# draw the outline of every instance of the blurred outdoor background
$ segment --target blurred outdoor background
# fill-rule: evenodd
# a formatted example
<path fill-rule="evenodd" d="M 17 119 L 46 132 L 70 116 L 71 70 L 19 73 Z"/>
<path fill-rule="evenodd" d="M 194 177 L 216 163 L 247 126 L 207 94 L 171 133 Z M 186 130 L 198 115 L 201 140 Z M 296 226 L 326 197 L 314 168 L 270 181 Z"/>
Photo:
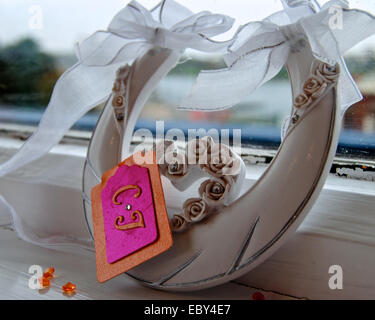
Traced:
<path fill-rule="evenodd" d="M 21 0 L 0 0 L 0 123 L 11 123 L 37 125 L 49 100 L 55 82 L 62 73 L 76 62 L 73 49 L 74 43 L 83 39 L 98 29 L 105 29 L 114 14 L 126 5 L 128 1 L 112 0 L 103 1 L 95 0 L 41 0 L 37 1 Z M 280 128 L 285 118 L 290 113 L 291 99 L 291 92 L 287 74 L 285 69 L 274 79 L 266 84 L 235 107 L 223 111 L 211 113 L 177 111 L 176 106 L 189 91 L 199 71 L 203 69 L 215 69 L 225 66 L 219 57 L 199 54 L 193 51 L 188 51 L 180 64 L 162 81 L 145 108 L 137 124 L 137 128 L 146 127 L 154 130 L 155 120 L 165 120 L 167 128 L 242 128 L 242 143 L 260 147 L 275 148 L 280 144 Z M 349 109 L 344 116 L 344 128 L 340 139 L 339 152 L 348 156 L 375 158 L 375 38 L 372 37 L 353 49 L 345 56 L 348 66 L 364 96 L 363 100 Z M 235 17 L 237 21 L 233 31 L 221 36 L 220 40 L 228 39 L 239 25 L 252 20 L 260 20 L 268 15 L 281 9 L 280 0 L 249 1 L 245 0 L 208 0 L 204 1 L 192 0 L 179 0 L 185 5 L 195 12 L 207 9 L 213 12 L 224 13 Z M 97 108 L 86 115 L 75 125 L 73 129 L 92 130 L 101 111 Z M 349 1 L 352 7 L 357 7 L 375 14 L 375 1 Z M 154 6 L 158 1 L 139 1 L 148 8 Z"/>

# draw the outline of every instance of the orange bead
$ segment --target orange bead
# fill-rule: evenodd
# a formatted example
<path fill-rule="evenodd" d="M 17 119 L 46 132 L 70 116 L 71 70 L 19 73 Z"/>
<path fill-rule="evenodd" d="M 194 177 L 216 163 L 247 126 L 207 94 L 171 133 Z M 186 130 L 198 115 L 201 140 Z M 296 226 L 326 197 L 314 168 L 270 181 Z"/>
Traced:
<path fill-rule="evenodd" d="M 47 273 L 54 274 L 55 270 L 54 267 L 50 267 L 46 269 L 45 272 Z"/>
<path fill-rule="evenodd" d="M 43 277 L 44 278 L 39 278 L 39 280 L 38 278 L 39 282 L 43 288 L 49 287 L 50 285 L 50 281 L 47 279 Z"/>
<path fill-rule="evenodd" d="M 55 269 L 52 267 L 48 268 L 44 271 L 43 276 L 43 278 L 49 279 L 53 278 Z"/>
<path fill-rule="evenodd" d="M 67 282 L 63 287 L 62 285 L 62 289 L 64 293 L 73 293 L 75 291 L 76 287 L 76 285 L 70 282 Z"/>

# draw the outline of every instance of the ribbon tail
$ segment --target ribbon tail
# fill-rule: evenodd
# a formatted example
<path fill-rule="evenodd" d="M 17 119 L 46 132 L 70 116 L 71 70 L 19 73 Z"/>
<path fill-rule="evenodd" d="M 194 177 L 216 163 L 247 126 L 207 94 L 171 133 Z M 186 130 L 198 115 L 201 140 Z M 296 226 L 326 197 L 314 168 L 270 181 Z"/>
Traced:
<path fill-rule="evenodd" d="M 361 10 L 342 8 L 342 12 L 337 11 L 332 14 L 342 14 L 342 25 L 340 25 L 340 20 L 335 20 L 335 18 L 340 18 L 340 16 L 334 17 L 336 16 L 331 17 L 331 30 L 339 46 L 340 53 L 343 54 L 360 42 L 375 34 L 375 17 L 369 13 Z M 341 67 L 346 69 L 347 72 L 343 72 L 345 76 L 341 78 L 341 82 L 339 86 L 342 98 L 342 114 L 346 111 L 348 107 L 362 99 L 362 95 L 346 67 L 346 66 L 341 63 Z M 333 24 L 337 21 L 337 25 Z"/>
<path fill-rule="evenodd" d="M 3 176 L 41 157 L 46 154 L 62 139 L 64 135 L 78 119 L 79 119 L 88 111 L 107 99 L 111 92 L 113 79 L 118 65 L 111 65 L 103 67 L 88 67 L 77 63 L 63 74 L 57 82 L 51 97 L 50 102 L 41 120 L 38 128 L 35 132 L 23 145 L 14 156 L 4 163 L 0 165 L 0 176 Z"/>
<path fill-rule="evenodd" d="M 339 47 L 339 43 L 331 31 L 328 28 L 326 32 L 317 34 L 312 36 L 314 32 L 307 32 L 312 50 L 314 55 L 317 59 L 322 60 L 330 64 L 339 63 L 341 69 L 338 85 L 338 90 L 340 98 L 340 104 L 342 115 L 352 105 L 363 99 L 363 97 L 349 70 L 348 69 Z"/>
<path fill-rule="evenodd" d="M 328 8 L 313 16 L 302 20 L 302 25 L 307 35 L 314 54 L 318 59 L 325 60 L 330 63 L 339 62 L 341 69 L 341 73 L 338 85 L 342 115 L 350 106 L 363 99 L 362 95 L 346 66 L 345 61 L 341 56 L 357 44 L 375 33 L 375 17 L 368 13 L 357 9 L 348 9 L 337 5 Z"/>
<path fill-rule="evenodd" d="M 362 100 L 363 96 L 361 92 L 351 74 L 347 67 L 343 57 L 340 57 L 339 62 L 341 70 L 338 85 L 338 90 L 340 98 L 339 101 L 341 108 L 341 115 L 343 116 L 347 109 L 354 104 Z"/>
<path fill-rule="evenodd" d="M 183 110 L 212 111 L 222 110 L 230 107 L 242 101 L 263 84 L 275 76 L 281 69 L 287 60 L 289 53 L 289 47 L 285 45 L 281 45 L 271 48 L 267 48 L 255 51 L 243 57 L 241 57 L 228 68 L 215 71 L 202 71 L 198 76 L 195 84 L 190 93 L 182 102 L 178 109 Z"/>
<path fill-rule="evenodd" d="M 69 247 L 79 247 L 85 250 L 93 251 L 93 244 L 90 238 L 77 238 L 68 236 L 54 235 L 43 237 L 39 236 L 37 232 L 32 229 L 25 221 L 5 199 L 4 197 L 0 195 L 0 216 L 11 220 L 7 224 L 2 226 L 12 225 L 16 232 L 19 237 L 23 240 L 32 244 L 48 248 L 52 248 L 56 247 L 67 246 L 66 252 L 70 252 L 75 249 L 69 249 Z"/>

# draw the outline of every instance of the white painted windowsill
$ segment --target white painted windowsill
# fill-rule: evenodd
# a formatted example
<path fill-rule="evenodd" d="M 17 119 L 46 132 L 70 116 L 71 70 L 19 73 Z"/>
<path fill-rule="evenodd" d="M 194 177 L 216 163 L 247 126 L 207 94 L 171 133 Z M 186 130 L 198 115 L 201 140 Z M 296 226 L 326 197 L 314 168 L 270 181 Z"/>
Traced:
<path fill-rule="evenodd" d="M 294 236 L 277 252 L 268 260 L 246 275 L 231 283 L 201 292 L 183 294 L 165 293 L 142 287 L 125 277 L 119 277 L 104 284 L 97 284 L 94 257 L 92 253 L 81 256 L 38 247 L 17 239 L 16 233 L 7 227 L 0 227 L 0 286 L 8 289 L 0 292 L 0 298 L 7 299 L 53 299 L 68 298 L 61 294 L 59 287 L 65 281 L 76 281 L 79 291 L 72 299 L 201 299 L 250 299 L 253 292 L 260 289 L 269 299 L 275 298 L 342 299 L 354 298 L 375 299 L 375 183 L 370 181 L 356 180 L 330 175 L 320 196 L 311 211 Z M 81 185 L 82 168 L 87 148 L 86 144 L 76 144 L 64 143 L 55 147 L 48 155 L 33 163 L 0 180 L 0 192 L 14 207 L 18 212 L 48 210 L 61 210 L 62 221 L 69 218 L 69 214 L 82 214 L 82 226 L 71 226 L 78 233 L 85 229 L 80 189 Z M 28 267 L 33 264 L 39 264 L 45 267 L 51 264 L 62 273 L 50 289 L 43 293 L 27 288 Z M 5 162 L 23 142 L 12 137 L 0 136 L 0 163 Z M 343 290 L 331 290 L 328 286 L 329 277 L 328 270 L 331 265 L 340 265 L 343 269 Z M 248 166 L 247 177 L 255 181 L 267 167 L 261 165 Z M 43 221 L 35 221 L 35 225 L 43 226 Z"/>

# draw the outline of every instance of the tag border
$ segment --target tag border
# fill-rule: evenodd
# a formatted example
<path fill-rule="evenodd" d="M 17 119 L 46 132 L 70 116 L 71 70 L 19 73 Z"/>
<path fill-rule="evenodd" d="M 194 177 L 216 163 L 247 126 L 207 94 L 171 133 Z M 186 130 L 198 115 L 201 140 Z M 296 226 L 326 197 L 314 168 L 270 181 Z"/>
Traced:
<path fill-rule="evenodd" d="M 108 263 L 106 256 L 106 245 L 101 197 L 101 192 L 105 186 L 109 178 L 114 175 L 116 171 L 121 165 L 139 165 L 134 162 L 133 155 L 126 159 L 115 167 L 105 172 L 102 177 L 102 182 L 94 187 L 91 192 L 92 206 L 92 214 L 94 229 L 96 260 L 97 277 L 98 281 L 102 283 L 111 279 L 170 249 L 173 243 L 172 234 L 167 213 L 161 179 L 158 166 L 156 162 L 156 153 L 153 151 L 148 151 L 143 157 L 149 159 L 149 153 L 152 153 L 153 163 L 140 165 L 138 166 L 148 168 L 155 213 L 156 223 L 158 233 L 158 237 L 156 241 L 149 245 L 140 249 L 133 253 L 113 263 Z"/>

